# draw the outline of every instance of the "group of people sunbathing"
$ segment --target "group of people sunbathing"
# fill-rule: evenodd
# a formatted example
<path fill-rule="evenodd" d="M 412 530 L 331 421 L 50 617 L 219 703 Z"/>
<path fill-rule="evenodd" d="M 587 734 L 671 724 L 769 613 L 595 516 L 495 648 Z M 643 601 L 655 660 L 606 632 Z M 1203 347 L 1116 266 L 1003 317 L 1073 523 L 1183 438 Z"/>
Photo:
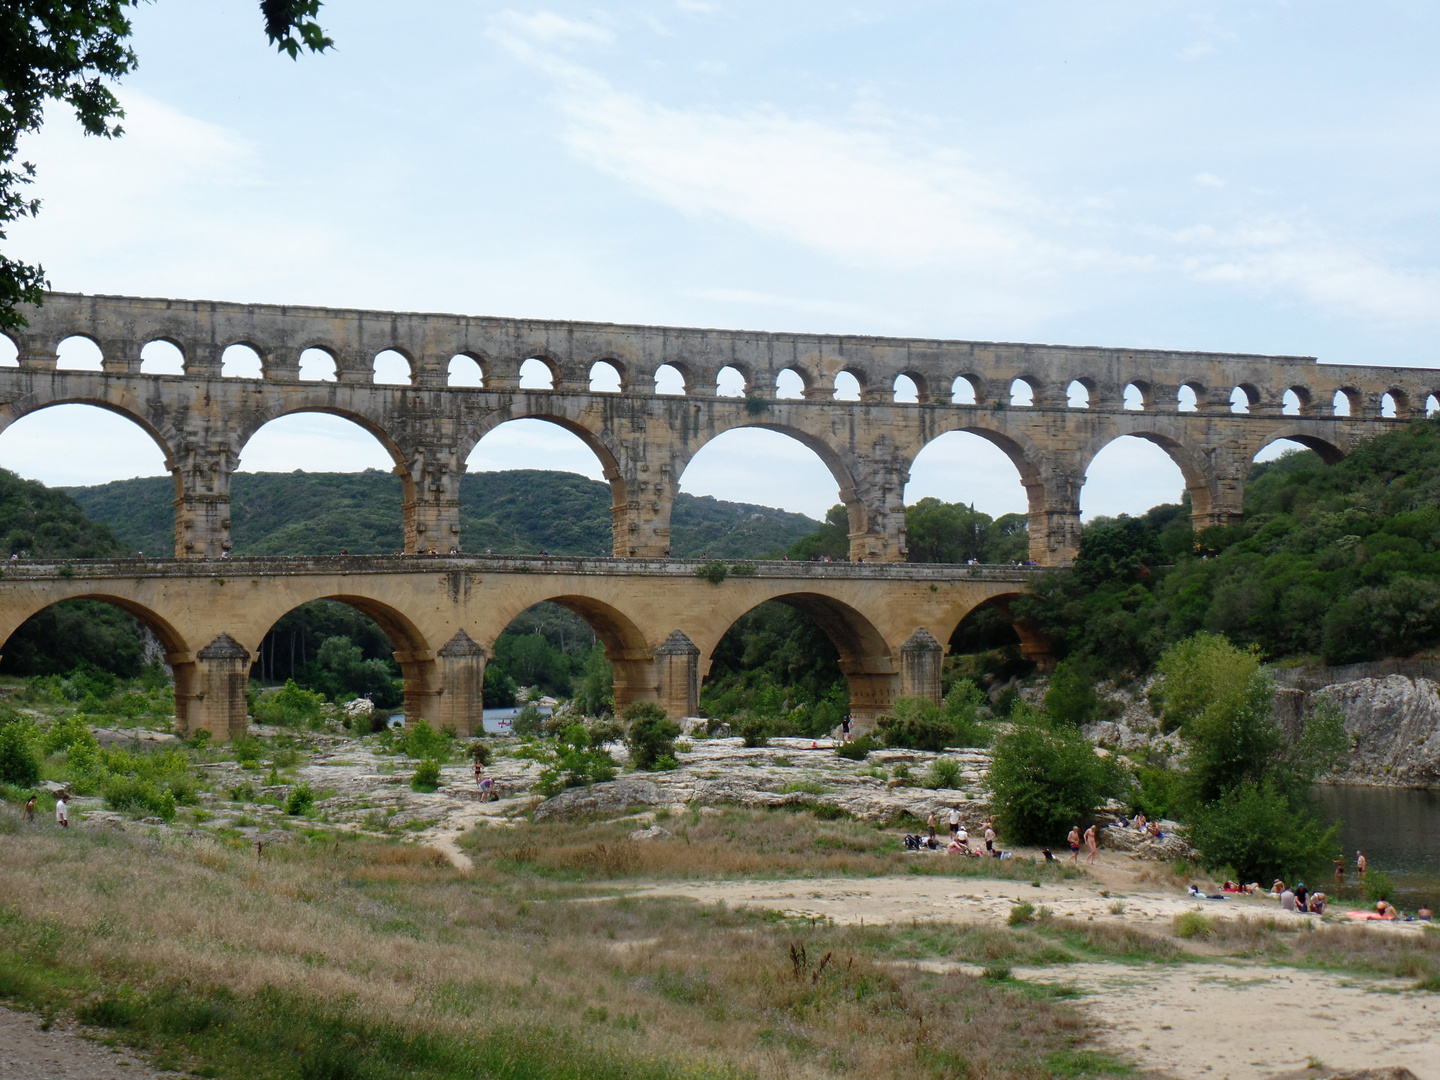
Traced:
<path fill-rule="evenodd" d="M 1120 825 L 1136 829 L 1148 838 L 1163 839 L 1164 835 L 1158 821 L 1148 819 L 1142 810 L 1128 823 L 1122 818 Z"/>

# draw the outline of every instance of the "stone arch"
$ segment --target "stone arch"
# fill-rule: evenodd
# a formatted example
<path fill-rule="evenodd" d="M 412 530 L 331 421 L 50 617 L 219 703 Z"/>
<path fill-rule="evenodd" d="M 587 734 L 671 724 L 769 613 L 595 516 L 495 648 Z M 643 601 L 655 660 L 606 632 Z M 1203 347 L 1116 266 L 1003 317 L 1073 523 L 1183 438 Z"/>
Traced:
<path fill-rule="evenodd" d="M 959 605 L 949 611 L 943 621 L 936 626 L 947 655 L 952 651 L 957 634 L 968 618 L 988 611 L 1000 617 L 1014 632 L 1022 657 L 1034 664 L 1042 671 L 1053 670 L 1054 660 L 1050 641 L 1041 634 L 1036 626 L 1014 615 L 1011 604 L 1022 595 L 1019 591 L 997 594 L 976 603 Z"/>
<path fill-rule="evenodd" d="M 1386 418 L 1404 418 L 1409 416 L 1411 410 L 1409 396 L 1403 389 L 1393 386 L 1388 388 L 1381 398 L 1381 417 Z"/>
<path fill-rule="evenodd" d="M 1153 385 L 1145 380 L 1131 380 L 1124 387 L 1122 393 L 1122 411 L 1133 411 L 1148 412 L 1153 410 L 1154 406 Z"/>
<path fill-rule="evenodd" d="M 225 378 L 261 379 L 267 376 L 263 350 L 251 341 L 238 341 L 227 344 L 221 353 L 221 366 L 220 375 Z"/>
<path fill-rule="evenodd" d="M 0 367 L 19 368 L 19 343 L 7 332 L 0 330 Z"/>
<path fill-rule="evenodd" d="M 391 346 L 377 352 L 371 359 L 370 372 L 370 382 L 379 385 L 413 385 L 415 370 L 414 359 L 400 349 Z"/>
<path fill-rule="evenodd" d="M 1012 379 L 1007 393 L 1006 404 L 1011 407 L 1029 408 L 1038 405 L 1041 387 L 1040 381 L 1033 376 L 1025 375 L 1019 375 Z"/>
<path fill-rule="evenodd" d="M 559 361 L 548 355 L 537 352 L 525 355 L 521 360 L 518 369 L 519 389 L 527 391 L 552 391 L 560 388 L 562 376 L 562 366 Z M 549 373 L 549 385 L 534 385 L 541 378 L 539 371 L 541 366 Z M 532 385 L 526 385 L 528 380 Z"/>
<path fill-rule="evenodd" d="M 604 427 L 593 428 L 581 421 L 554 410 L 528 412 L 518 407 L 523 403 L 517 399 L 515 411 L 508 413 L 493 413 L 486 415 L 478 425 L 468 428 L 458 439 L 457 458 L 466 463 L 485 437 L 504 424 L 518 420 L 533 420 L 554 424 L 580 439 L 599 461 L 603 477 L 611 488 L 612 502 L 614 555 L 619 558 L 628 555 L 628 537 L 622 535 L 622 524 L 631 494 L 624 471 L 625 454 L 623 448 Z"/>
<path fill-rule="evenodd" d="M 303 382 L 338 382 L 340 369 L 339 352 L 330 346 L 314 343 L 303 345 L 298 351 L 297 379 Z"/>
<path fill-rule="evenodd" d="M 1363 404 L 1363 396 L 1357 387 L 1346 385 L 1336 389 L 1332 398 L 1332 415 L 1339 417 L 1352 417 L 1357 418 L 1361 415 Z"/>
<path fill-rule="evenodd" d="M 620 361 L 613 358 L 595 360 L 589 367 L 588 376 L 589 380 L 588 388 L 591 393 L 624 393 L 626 388 L 626 367 Z"/>
<path fill-rule="evenodd" d="M 834 400 L 849 401 L 859 401 L 863 399 L 866 388 L 864 373 L 858 369 L 845 368 L 837 371 L 832 382 L 833 388 L 832 396 Z"/>
<path fill-rule="evenodd" d="M 1424 416 L 1430 417 L 1440 413 L 1440 391 L 1431 391 L 1424 396 Z"/>
<path fill-rule="evenodd" d="M 676 363 L 666 363 L 658 366 L 653 375 L 653 393 L 662 396 L 686 396 L 692 381 L 684 366 Z M 674 387 L 678 381 L 678 390 Z"/>
<path fill-rule="evenodd" d="M 182 734 L 189 732 L 197 719 L 197 693 L 203 689 L 198 685 L 196 655 L 192 650 L 198 643 L 188 641 L 175 625 L 153 608 L 130 597 L 102 590 L 88 590 L 82 587 L 75 592 L 57 599 L 49 589 L 43 591 L 44 602 L 29 604 L 20 603 L 27 593 L 13 589 L 4 608 L 4 622 L 0 627 L 0 654 L 14 635 L 28 620 L 59 603 L 80 600 L 104 603 L 128 613 L 154 634 L 164 650 L 164 662 L 172 668 L 175 682 L 176 725 Z M 228 728 L 214 734 L 228 736 Z M 239 699 L 244 700 L 242 686 Z"/>
<path fill-rule="evenodd" d="M 980 377 L 972 374 L 956 375 L 951 382 L 951 404 L 979 405 L 983 403 L 984 384 Z"/>
<path fill-rule="evenodd" d="M 1188 381 L 1180 385 L 1177 391 L 1177 412 L 1196 412 L 1200 410 L 1206 399 L 1206 388 L 1200 383 L 1193 381 Z"/>
<path fill-rule="evenodd" d="M 1313 398 L 1309 388 L 1302 385 L 1293 385 L 1286 388 L 1282 395 L 1281 406 L 1281 414 L 1287 416 L 1300 416 L 1309 414 L 1313 403 Z"/>
<path fill-rule="evenodd" d="M 1259 390 L 1254 385 L 1241 383 L 1235 386 L 1232 390 L 1229 403 L 1231 413 L 1248 414 L 1253 407 L 1258 406 L 1261 402 L 1261 396 Z"/>
<path fill-rule="evenodd" d="M 924 375 L 914 370 L 905 370 L 898 374 L 893 382 L 894 400 L 898 402 L 912 400 L 918 403 L 928 403 L 931 399 L 930 389 L 928 381 Z M 902 388 L 901 380 L 909 380 L 910 388 Z M 906 393 L 903 389 L 911 389 L 914 393 Z"/>
<path fill-rule="evenodd" d="M 851 713 L 862 731 L 873 725 L 875 718 L 893 704 L 898 692 L 898 664 L 889 644 L 868 617 L 849 604 L 819 592 L 798 591 L 766 597 L 764 602 L 774 601 L 790 606 L 811 619 L 830 640 L 840 655 L 840 667 L 849 685 Z M 741 617 L 760 605 L 751 604 L 742 611 L 724 610 L 714 622 L 721 628 L 702 655 L 701 677 L 709 673 L 715 651 L 724 635 Z"/>
<path fill-rule="evenodd" d="M 1300 445 L 1317 453 L 1326 464 L 1336 464 L 1346 456 L 1344 451 L 1333 443 L 1307 432 L 1289 429 L 1282 430 L 1268 434 L 1251 455 L 1252 462 L 1267 447 L 1281 441 L 1289 441 Z"/>
<path fill-rule="evenodd" d="M 634 620 L 614 605 L 600 599 L 572 593 L 548 595 L 539 590 L 532 596 L 527 596 L 497 611 L 494 621 L 500 628 L 485 646 L 492 656 L 496 640 L 518 615 L 539 603 L 553 603 L 572 611 L 589 625 L 601 642 L 614 673 L 615 704 L 617 711 L 635 702 L 656 700 L 657 686 L 653 647 Z"/>
<path fill-rule="evenodd" d="M 450 387 L 470 387 L 479 388 L 485 386 L 486 374 L 486 364 L 482 356 L 473 352 L 460 352 L 452 356 L 447 363 L 446 372 L 446 385 Z"/>
<path fill-rule="evenodd" d="M 721 367 L 717 373 L 715 392 L 717 397 L 744 397 L 753 384 L 753 380 L 749 368 L 743 364 L 730 363 Z M 740 384 L 737 392 L 722 392 L 721 387 L 722 383 L 726 383 L 732 386 L 737 378 Z"/>
<path fill-rule="evenodd" d="M 388 638 L 393 648 L 392 656 L 400 667 L 404 686 L 404 710 L 408 721 L 427 720 L 437 729 L 449 720 L 444 711 L 441 674 L 437 669 L 435 648 L 441 643 L 432 641 L 412 618 L 391 602 L 359 592 L 335 591 L 321 587 L 311 593 L 297 596 L 295 590 L 281 593 L 278 602 L 259 598 L 248 629 L 242 633 L 242 643 L 247 658 L 258 657 L 265 639 L 273 628 L 289 613 L 310 603 L 327 600 L 345 604 L 374 621 Z M 248 658 L 244 668 L 248 677 L 250 666 Z"/>
<path fill-rule="evenodd" d="M 140 373 L 145 374 L 168 376 L 182 376 L 186 373 L 187 357 L 183 346 L 170 337 L 158 337 L 145 342 L 140 351 Z M 151 347 L 162 346 L 157 350 Z M 171 351 L 174 355 L 165 355 Z M 146 356 L 148 350 L 152 355 Z"/>
<path fill-rule="evenodd" d="M 1089 378 L 1078 378 L 1070 381 L 1066 388 L 1066 403 L 1069 408 L 1087 409 L 1093 406 L 1096 394 L 1096 384 L 1094 380 Z"/>
<path fill-rule="evenodd" d="M 798 400 L 809 396 L 812 389 L 812 380 L 809 374 L 802 365 L 790 365 L 779 370 L 776 375 L 773 391 L 778 400 Z M 782 393 L 782 381 L 788 374 L 800 382 L 800 394 L 790 392 Z"/>
<path fill-rule="evenodd" d="M 1198 528 L 1208 523 L 1215 510 L 1213 491 L 1202 461 L 1203 457 L 1171 435 L 1153 430 L 1128 430 L 1124 431 L 1108 431 L 1096 437 L 1085 449 L 1080 464 L 1087 470 L 1099 452 L 1118 439 L 1128 436 L 1142 439 L 1160 447 L 1180 469 L 1186 489 L 1190 494 L 1192 503 L 1192 519 Z"/>
<path fill-rule="evenodd" d="M 63 371 L 103 371 L 106 361 L 102 345 L 96 337 L 88 333 L 78 332 L 68 334 L 56 343 L 56 370 Z M 67 343 L 72 341 L 85 342 L 99 354 L 98 361 L 94 367 L 86 366 L 67 366 L 66 359 L 61 355 Z M 83 345 L 79 347 L 83 353 L 90 351 Z"/>
<path fill-rule="evenodd" d="M 762 414 L 757 417 L 744 416 L 732 425 L 716 430 L 707 437 L 692 444 L 683 460 L 675 463 L 677 474 L 674 478 L 675 491 L 679 491 L 686 471 L 697 455 L 718 438 L 734 432 L 752 428 L 773 431 L 791 438 L 803 445 L 817 456 L 836 482 L 840 501 L 846 505 L 852 536 L 868 532 L 870 524 L 866 508 L 857 492 L 859 469 L 847 451 L 832 444 L 824 438 L 797 426 L 775 421 L 767 421 Z"/>
<path fill-rule="evenodd" d="M 120 416 L 132 422 L 147 434 L 161 450 L 167 470 L 174 470 L 176 463 L 171 441 L 177 437 L 173 430 L 162 430 L 153 425 L 137 406 L 138 402 L 117 402 L 90 395 L 64 395 L 46 399 L 37 394 L 32 394 L 13 402 L 0 404 L 0 433 L 25 416 L 50 407 L 73 404 L 97 407 Z"/>

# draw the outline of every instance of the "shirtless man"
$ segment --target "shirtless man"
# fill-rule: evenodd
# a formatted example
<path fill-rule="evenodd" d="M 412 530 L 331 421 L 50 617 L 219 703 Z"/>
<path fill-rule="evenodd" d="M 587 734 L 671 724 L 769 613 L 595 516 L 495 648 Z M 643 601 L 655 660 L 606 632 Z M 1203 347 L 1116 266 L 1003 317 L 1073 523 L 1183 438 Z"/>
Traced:
<path fill-rule="evenodd" d="M 1357 850 L 1357 868 L 1359 876 L 1363 883 L 1366 874 L 1367 861 L 1362 852 Z"/>
<path fill-rule="evenodd" d="M 1067 837 L 1067 841 L 1072 852 L 1072 861 L 1078 865 L 1078 855 L 1080 848 L 1080 832 L 1077 825 L 1071 829 Z"/>

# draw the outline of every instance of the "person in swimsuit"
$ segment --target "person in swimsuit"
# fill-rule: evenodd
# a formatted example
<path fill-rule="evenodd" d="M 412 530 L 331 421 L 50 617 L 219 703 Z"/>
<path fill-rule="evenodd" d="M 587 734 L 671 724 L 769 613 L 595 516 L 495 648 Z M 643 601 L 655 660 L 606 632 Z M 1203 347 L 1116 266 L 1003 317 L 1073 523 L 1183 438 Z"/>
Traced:
<path fill-rule="evenodd" d="M 1093 824 L 1085 830 L 1084 841 L 1088 850 L 1087 861 L 1087 865 L 1093 865 L 1096 860 L 1098 852 L 1098 842 L 1095 827 Z"/>
<path fill-rule="evenodd" d="M 1067 841 L 1072 852 L 1072 861 L 1078 865 L 1078 855 L 1080 848 L 1080 832 L 1077 825 L 1071 829 L 1067 837 Z"/>
<path fill-rule="evenodd" d="M 1356 863 L 1359 877 L 1363 883 L 1368 863 L 1365 857 L 1361 851 L 1357 850 L 1357 858 Z"/>

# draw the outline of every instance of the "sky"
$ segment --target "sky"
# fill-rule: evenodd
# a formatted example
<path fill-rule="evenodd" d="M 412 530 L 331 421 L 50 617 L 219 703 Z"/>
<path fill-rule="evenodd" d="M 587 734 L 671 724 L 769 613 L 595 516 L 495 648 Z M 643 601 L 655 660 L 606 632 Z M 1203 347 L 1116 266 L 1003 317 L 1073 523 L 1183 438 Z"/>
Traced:
<path fill-rule="evenodd" d="M 1440 6 L 1421 2 L 992 2 L 908 0 L 753 3 L 707 0 L 526 5 L 440 0 L 422 7 L 366 0 L 329 0 L 321 17 L 337 48 L 293 62 L 267 47 L 254 0 L 157 0 L 134 14 L 139 70 L 121 84 L 125 136 L 87 139 L 60 107 L 21 149 L 37 166 L 41 216 L 13 227 L 6 254 L 42 262 L 57 290 L 755 329 L 1314 355 L 1331 362 L 1440 366 L 1440 124 Z M 159 450 L 126 420 L 73 405 L 35 413 L 0 434 L 0 465 L 51 484 L 83 484 L 164 472 Z M 822 515 L 837 499 L 835 480 L 812 453 L 781 434 L 732 432 L 699 454 L 681 479 L 682 490 Z M 994 515 L 1026 508 L 1014 465 L 978 437 L 951 435 L 917 459 L 905 496 L 965 500 Z M 391 468 L 380 444 L 339 418 L 307 415 L 268 424 L 242 452 L 243 471 Z M 1097 456 L 1081 495 L 1084 516 L 1138 511 L 1180 497 L 1180 473 L 1157 446 L 1123 438 Z M 533 420 L 503 426 L 476 447 L 469 468 L 557 467 L 599 478 L 599 464 L 575 437 Z"/>

